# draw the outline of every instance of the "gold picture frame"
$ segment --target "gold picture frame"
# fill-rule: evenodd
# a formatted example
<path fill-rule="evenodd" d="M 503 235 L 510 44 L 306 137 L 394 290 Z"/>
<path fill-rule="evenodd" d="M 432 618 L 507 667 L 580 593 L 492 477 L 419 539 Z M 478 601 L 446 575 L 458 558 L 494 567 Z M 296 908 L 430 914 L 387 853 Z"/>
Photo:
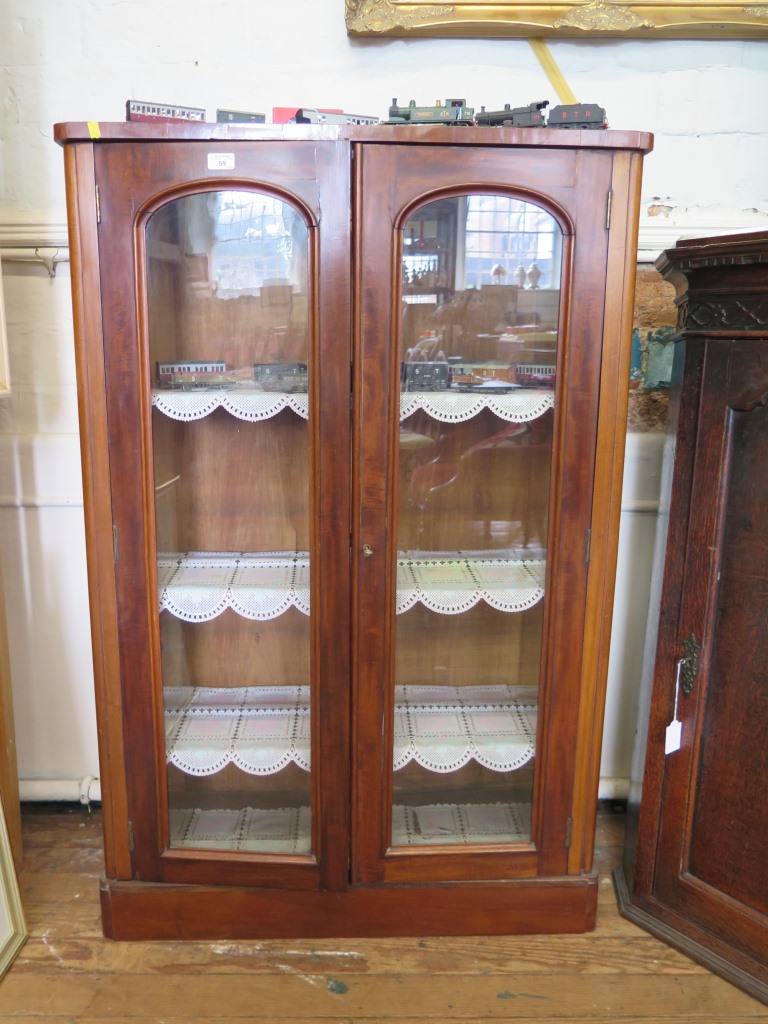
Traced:
<path fill-rule="evenodd" d="M 11 391 L 8 346 L 5 315 L 2 272 L 2 262 L 0 259 L 0 398 L 4 395 L 9 395 Z"/>
<path fill-rule="evenodd" d="M 346 27 L 349 36 L 495 37 L 646 38 L 690 39 L 768 38 L 768 0 L 736 0 L 730 3 L 717 0 L 565 0 L 557 3 L 529 0 L 524 4 L 500 0 L 461 0 L 455 3 L 432 3 L 421 0 L 345 0 Z"/>

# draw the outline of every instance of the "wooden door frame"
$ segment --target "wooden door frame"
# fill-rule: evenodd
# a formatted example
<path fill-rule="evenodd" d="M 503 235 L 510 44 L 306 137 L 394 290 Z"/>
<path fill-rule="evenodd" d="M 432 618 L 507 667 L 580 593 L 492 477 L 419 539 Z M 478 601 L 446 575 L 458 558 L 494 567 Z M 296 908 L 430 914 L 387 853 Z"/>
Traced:
<path fill-rule="evenodd" d="M 354 486 L 358 504 L 353 535 L 354 571 L 361 574 L 356 591 L 356 617 L 362 622 L 384 623 L 376 636 L 358 635 L 355 644 L 357 732 L 354 740 L 359 773 L 355 777 L 357 815 L 354 876 L 367 883 L 451 878 L 562 875 L 589 870 L 593 840 L 586 834 L 596 812 L 596 775 L 574 795 L 576 779 L 580 772 L 592 777 L 594 760 L 599 760 L 600 711 L 608 649 L 605 614 L 610 611 L 614 569 L 610 546 L 615 543 L 621 480 L 615 455 L 623 453 L 622 429 L 626 425 L 626 391 L 622 397 L 619 373 L 628 365 L 629 314 L 617 325 L 615 317 L 628 297 L 616 289 L 601 338 L 607 357 L 600 367 L 599 346 L 588 336 L 585 289 L 575 304 L 567 288 L 563 290 L 560 324 L 572 324 L 571 346 L 562 346 L 560 370 L 581 365 L 579 385 L 572 393 L 562 388 L 559 420 L 555 422 L 555 453 L 573 445 L 569 472 L 579 462 L 580 488 L 565 495 L 559 491 L 562 481 L 557 477 L 551 495 L 551 549 L 569 561 L 569 588 L 580 579 L 582 616 L 590 593 L 590 626 L 582 618 L 577 629 L 579 651 L 570 650 L 572 694 L 578 695 L 583 673 L 589 679 L 585 697 L 576 698 L 585 736 L 571 725 L 562 725 L 556 737 L 546 723 L 567 721 L 562 686 L 554 686 L 551 664 L 543 680 L 544 714 L 540 714 L 534 843 L 519 849 L 479 849 L 463 855 L 457 850 L 386 851 L 389 782 L 382 797 L 380 780 L 391 777 L 384 744 L 378 744 L 372 724 L 392 718 L 379 695 L 389 693 L 388 671 L 383 664 L 365 669 L 366 652 L 391 647 L 392 624 L 380 601 L 374 609 L 374 559 L 359 558 L 363 543 L 387 554 L 390 564 L 387 605 L 392 607 L 392 539 L 387 536 L 382 523 L 393 520 L 393 441 L 379 427 L 365 435 L 366 425 L 396 422 L 397 388 L 386 385 L 397 379 L 394 334 L 397 322 L 397 287 L 391 293 L 388 308 L 370 306 L 355 310 L 358 398 L 354 450 L 362 452 Z M 532 191 L 529 152 L 505 149 L 502 156 L 487 149 L 472 172 L 470 153 L 457 146 L 430 152 L 426 177 L 421 164 L 421 188 L 398 192 L 414 153 L 384 146 L 356 147 L 358 194 L 366 192 L 365 169 L 373 153 L 391 162 L 371 172 L 371 180 L 385 183 L 376 198 L 356 208 L 355 251 L 359 268 L 366 267 L 366 238 L 373 237 L 378 225 L 399 222 L 406 212 L 431 198 L 461 191 L 500 190 L 529 197 L 554 213 L 566 235 L 576 235 L 571 257 L 579 277 L 571 286 L 574 294 L 580 281 L 592 283 L 598 314 L 589 321 L 604 324 L 604 284 L 611 245 L 622 258 L 612 275 L 627 275 L 633 203 L 637 203 L 637 166 L 629 158 L 618 173 L 614 165 L 614 154 L 570 153 L 559 170 L 550 153 L 542 184 Z M 578 551 L 585 552 L 594 501 L 597 505 L 596 561 L 578 567 L 570 545 L 560 537 L 562 506 L 583 509 Z M 617 200 L 631 211 L 612 237 L 601 216 L 595 215 L 595 194 L 618 187 Z M 375 243 L 379 272 L 400 281 L 396 248 L 380 226 Z M 596 451 L 586 479 L 583 459 L 576 460 L 577 437 L 579 449 Z M 357 292 L 364 302 L 374 295 L 358 269 Z M 390 341 L 376 356 L 368 341 L 374 332 Z M 550 611 L 549 631 L 563 629 L 565 617 Z M 564 645 L 551 640 L 551 653 L 565 665 Z M 575 392 L 592 394 L 593 404 L 579 408 Z M 577 851 L 569 857 L 566 834 L 570 827 Z M 549 813 L 542 808 L 545 780 L 550 788 Z M 598 435 L 610 453 L 597 456 Z M 557 579 L 557 554 L 547 569 Z"/>

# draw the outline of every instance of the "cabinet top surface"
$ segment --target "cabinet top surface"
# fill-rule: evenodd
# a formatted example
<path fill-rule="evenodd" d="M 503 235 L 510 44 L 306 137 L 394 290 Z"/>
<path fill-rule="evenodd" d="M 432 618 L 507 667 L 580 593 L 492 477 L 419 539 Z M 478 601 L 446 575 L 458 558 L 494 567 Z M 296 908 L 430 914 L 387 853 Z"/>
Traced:
<path fill-rule="evenodd" d="M 298 141 L 345 141 L 353 143 L 411 143 L 435 145 L 499 145 L 512 147 L 629 150 L 648 152 L 653 148 L 653 137 L 651 133 L 636 131 L 485 127 L 433 125 L 419 126 L 382 124 L 374 126 L 241 125 L 195 122 L 63 122 L 54 125 L 54 140 L 61 144 L 77 142 L 168 142 L 191 141 L 209 142 Z"/>

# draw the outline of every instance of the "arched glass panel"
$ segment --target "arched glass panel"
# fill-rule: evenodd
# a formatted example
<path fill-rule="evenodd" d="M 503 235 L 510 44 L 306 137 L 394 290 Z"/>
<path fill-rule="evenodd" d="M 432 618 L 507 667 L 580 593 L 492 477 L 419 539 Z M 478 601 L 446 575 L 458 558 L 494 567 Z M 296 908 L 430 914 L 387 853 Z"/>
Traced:
<path fill-rule="evenodd" d="M 308 228 L 299 212 L 283 200 L 259 191 L 221 190 L 172 199 L 149 218 L 145 235 L 159 610 L 171 847 L 310 854 L 310 538 L 308 360 Z"/>
<path fill-rule="evenodd" d="M 392 846 L 530 842 L 547 552 L 547 529 L 563 233 L 545 209 L 508 195 L 474 194 L 436 200 L 415 210 L 404 227 L 402 268 L 401 369 L 398 492 Z"/>

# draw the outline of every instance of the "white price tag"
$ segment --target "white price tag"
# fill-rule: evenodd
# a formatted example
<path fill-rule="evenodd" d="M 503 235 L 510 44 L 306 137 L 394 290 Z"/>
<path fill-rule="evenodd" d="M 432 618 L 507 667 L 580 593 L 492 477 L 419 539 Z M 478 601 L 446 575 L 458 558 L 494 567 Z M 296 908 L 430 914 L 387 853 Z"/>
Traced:
<path fill-rule="evenodd" d="M 668 755 L 679 750 L 681 746 L 682 736 L 682 722 L 677 718 L 681 673 L 687 658 L 682 658 L 677 661 L 676 671 L 675 692 L 673 719 L 667 727 L 665 734 L 665 755 Z"/>
<path fill-rule="evenodd" d="M 234 153 L 209 153 L 207 159 L 208 170 L 217 170 L 221 171 L 230 170 L 234 170 L 235 166 L 235 157 Z"/>
<path fill-rule="evenodd" d="M 682 736 L 682 722 L 676 719 L 667 726 L 665 736 L 665 755 L 668 755 L 680 749 Z"/>

